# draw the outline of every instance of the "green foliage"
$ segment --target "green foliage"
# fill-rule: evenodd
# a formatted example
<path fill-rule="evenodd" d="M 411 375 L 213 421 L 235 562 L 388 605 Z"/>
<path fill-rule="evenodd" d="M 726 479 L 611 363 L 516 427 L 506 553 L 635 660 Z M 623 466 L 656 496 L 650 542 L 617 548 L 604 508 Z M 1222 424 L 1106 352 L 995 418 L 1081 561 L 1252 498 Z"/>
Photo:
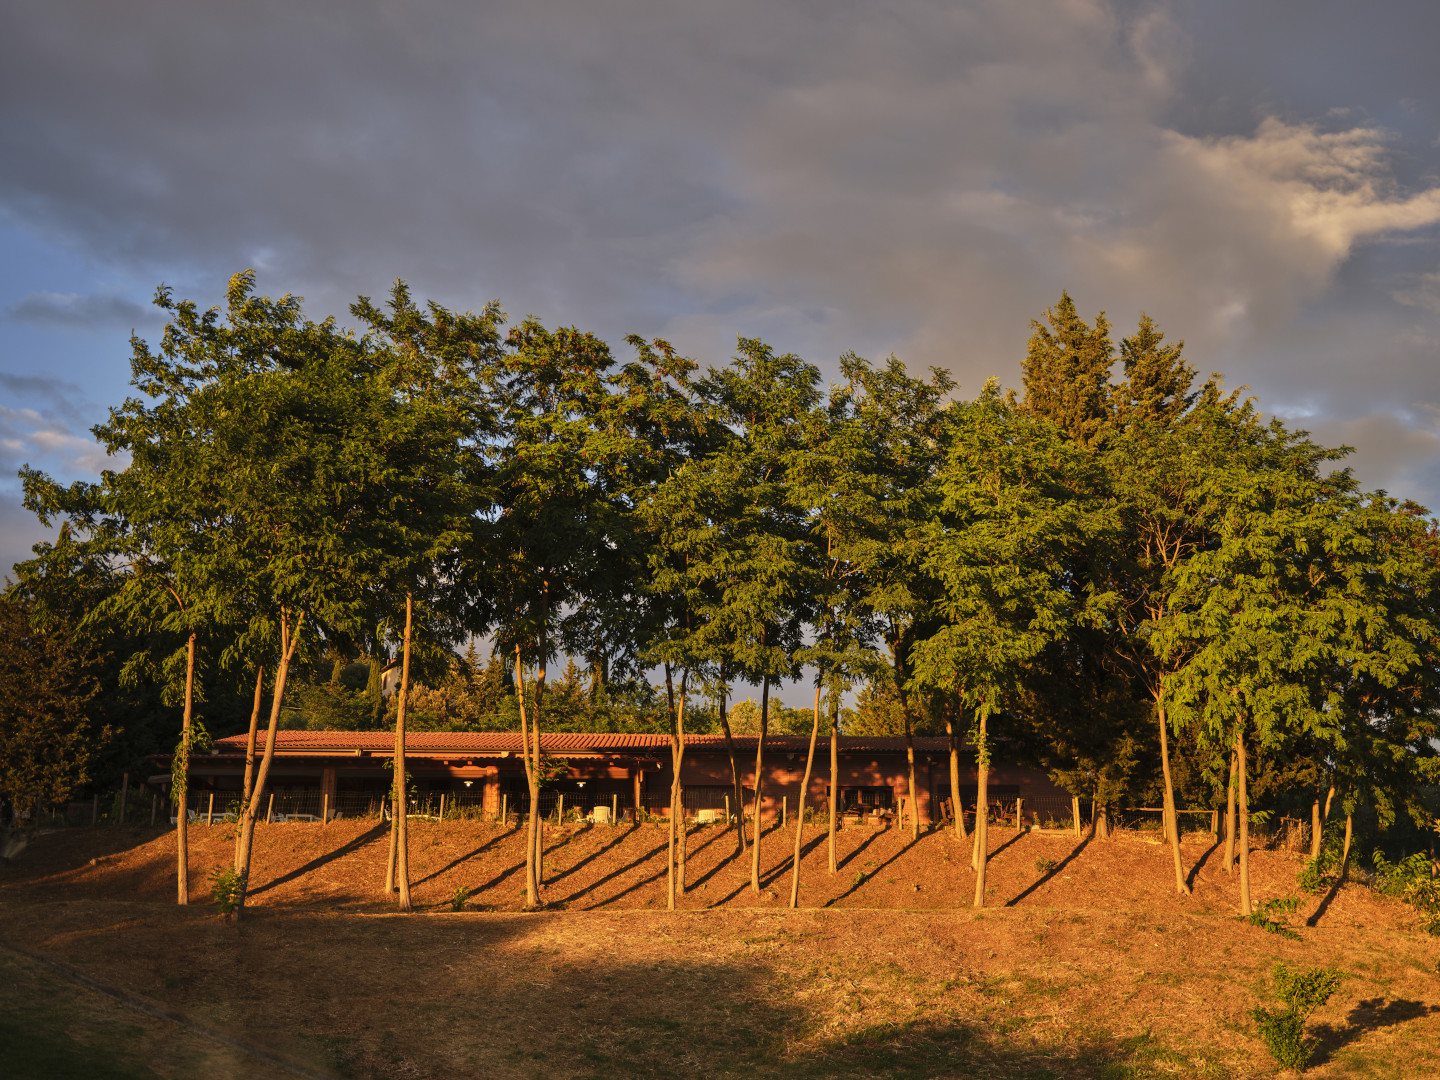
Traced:
<path fill-rule="evenodd" d="M 218 906 L 222 917 L 231 916 L 239 907 L 245 890 L 246 875 L 239 873 L 232 867 L 217 867 L 212 870 L 210 876 L 212 898 Z"/>
<path fill-rule="evenodd" d="M 1301 936 L 1289 926 L 1286 917 L 1298 911 L 1301 904 L 1300 898 L 1273 898 L 1257 904 L 1245 921 L 1268 932 L 1293 940 L 1301 940 Z"/>
<path fill-rule="evenodd" d="M 1328 968 L 1293 970 L 1282 963 L 1275 966 L 1272 973 L 1277 996 L 1284 1008 L 1256 1007 L 1250 1014 L 1273 1057 L 1281 1067 L 1303 1072 L 1314 1052 L 1316 1040 L 1305 1037 L 1305 1026 L 1310 1016 L 1327 1002 L 1345 976 L 1341 971 Z"/>
<path fill-rule="evenodd" d="M 1038 873 L 1048 873 L 1056 868 L 1059 865 L 1055 859 L 1047 857 L 1042 857 L 1036 861 L 1035 867 Z"/>
<path fill-rule="evenodd" d="M 468 887 L 459 887 L 449 899 L 452 912 L 460 912 L 464 910 L 465 905 L 473 893 L 472 889 Z"/>
<path fill-rule="evenodd" d="M 1372 857 L 1375 872 L 1374 887 L 1382 894 L 1400 899 L 1414 907 L 1420 915 L 1429 934 L 1440 936 L 1440 880 L 1434 876 L 1433 862 L 1427 853 L 1417 852 L 1397 862 L 1391 862 L 1381 851 L 1376 850 Z"/>
<path fill-rule="evenodd" d="M 193 719 L 190 728 L 182 733 L 181 739 L 177 743 L 171 758 L 171 785 L 172 797 L 177 797 L 188 790 L 188 765 L 191 754 L 208 752 L 213 746 L 213 740 L 201 721 Z"/>
<path fill-rule="evenodd" d="M 1339 869 L 1343 848 L 1343 823 L 1337 819 L 1325 824 L 1322 835 L 1322 844 L 1319 856 L 1307 859 L 1298 876 L 1298 885 L 1306 893 L 1317 894 L 1333 885 L 1335 872 Z"/>

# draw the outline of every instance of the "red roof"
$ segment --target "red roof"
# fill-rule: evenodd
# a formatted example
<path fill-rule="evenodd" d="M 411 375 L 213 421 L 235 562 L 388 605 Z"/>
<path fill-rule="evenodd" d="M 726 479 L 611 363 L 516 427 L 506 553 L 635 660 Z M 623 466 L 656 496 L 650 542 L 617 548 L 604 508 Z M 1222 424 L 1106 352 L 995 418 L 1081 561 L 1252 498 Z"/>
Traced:
<path fill-rule="evenodd" d="M 388 752 L 394 749 L 394 734 L 388 731 L 338 731 L 278 730 L 276 750 L 351 753 L 355 751 Z M 522 745 L 520 732 L 426 732 L 406 733 L 406 751 L 454 753 L 521 752 Z M 543 751 L 625 752 L 629 751 L 655 752 L 669 748 L 669 735 L 658 734 L 543 732 L 540 739 Z M 840 747 L 848 753 L 904 754 L 906 745 L 904 737 L 840 736 Z M 788 735 L 768 735 L 766 748 L 781 751 L 807 750 L 809 736 Z M 725 736 L 707 734 L 686 736 L 687 749 L 724 750 Z M 948 752 L 948 740 L 943 737 L 915 737 L 915 751 L 930 754 Z M 216 751 L 227 752 L 244 751 L 247 736 L 238 735 L 216 740 Z M 736 750 L 756 751 L 757 736 L 735 736 Z M 828 734 L 817 741 L 817 752 L 828 745 Z M 259 732 L 258 747 L 264 748 L 267 733 Z"/>

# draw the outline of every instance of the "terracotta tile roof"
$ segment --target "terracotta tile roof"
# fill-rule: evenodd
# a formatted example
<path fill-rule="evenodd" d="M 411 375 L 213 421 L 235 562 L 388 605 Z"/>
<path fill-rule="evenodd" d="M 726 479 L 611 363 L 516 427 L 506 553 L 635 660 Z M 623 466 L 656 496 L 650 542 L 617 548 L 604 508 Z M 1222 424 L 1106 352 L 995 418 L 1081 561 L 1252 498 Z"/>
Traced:
<path fill-rule="evenodd" d="M 330 731 L 284 730 L 277 732 L 276 750 L 293 752 L 310 750 L 316 753 L 365 751 L 386 752 L 393 750 L 394 734 L 387 731 Z M 584 733 L 542 732 L 541 741 L 543 751 L 636 752 L 655 753 L 669 748 L 669 736 L 658 734 Z M 409 752 L 453 752 L 457 753 L 520 752 L 522 747 L 520 732 L 408 732 L 405 744 Z M 848 753 L 904 754 L 904 737 L 840 736 L 840 748 Z M 809 736 L 769 735 L 766 740 L 767 751 L 806 751 Z M 689 735 L 686 749 L 723 750 L 726 744 L 723 735 Z M 948 752 L 948 740 L 943 737 L 915 737 L 916 752 L 930 754 Z M 237 735 L 215 741 L 217 752 L 243 752 L 247 736 Z M 756 736 L 736 736 L 736 749 L 754 753 L 757 741 Z M 817 755 L 828 745 L 828 735 L 817 741 Z M 263 749 L 267 737 L 261 731 L 258 746 Z"/>

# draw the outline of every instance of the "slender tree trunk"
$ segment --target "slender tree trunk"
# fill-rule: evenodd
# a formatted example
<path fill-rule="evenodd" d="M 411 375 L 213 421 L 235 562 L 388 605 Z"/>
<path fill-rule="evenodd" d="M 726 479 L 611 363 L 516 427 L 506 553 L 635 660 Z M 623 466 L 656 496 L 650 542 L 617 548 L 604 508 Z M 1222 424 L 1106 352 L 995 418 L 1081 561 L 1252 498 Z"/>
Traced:
<path fill-rule="evenodd" d="M 918 803 L 916 791 L 916 768 L 912 717 L 899 658 L 899 645 L 898 640 L 892 644 L 892 654 L 897 692 L 901 705 L 906 743 L 908 786 L 908 797 L 910 813 L 912 841 L 918 840 L 919 831 L 918 810 Z"/>
<path fill-rule="evenodd" d="M 1353 816 L 1352 812 L 1347 812 L 1344 843 L 1342 851 L 1341 880 L 1345 880 L 1348 875 L 1348 859 L 1350 851 L 1353 833 Z"/>
<path fill-rule="evenodd" d="M 768 729 L 768 700 L 770 679 L 767 674 L 762 680 L 762 693 L 760 730 L 757 742 L 754 791 L 754 830 L 752 835 L 751 864 L 751 883 L 753 893 L 760 894 L 760 870 L 762 823 L 761 819 L 763 800 L 763 757 L 765 740 Z"/>
<path fill-rule="evenodd" d="M 667 909 L 672 911 L 676 909 L 678 859 L 677 855 L 678 823 L 681 810 L 679 804 L 681 796 L 680 786 L 681 748 L 678 713 L 674 690 L 672 669 L 668 661 L 663 665 L 670 722 L 670 744 L 672 759 L 672 781 L 670 791 L 670 807 L 667 850 Z"/>
<path fill-rule="evenodd" d="M 988 727 L 988 716 L 982 708 L 979 715 L 977 767 L 977 820 L 975 830 L 975 854 L 973 862 L 976 873 L 976 879 L 973 906 L 980 909 L 984 904 L 986 870 L 988 859 L 988 778 L 989 758 L 987 741 Z"/>
<path fill-rule="evenodd" d="M 401 679 L 398 693 L 394 759 L 396 790 L 396 812 L 392 820 L 392 828 L 396 850 L 396 878 L 399 891 L 398 906 L 403 913 L 412 911 L 408 863 L 408 799 L 406 757 L 406 725 L 413 619 L 413 594 L 407 590 L 405 627 L 403 637 Z"/>
<path fill-rule="evenodd" d="M 1237 825 L 1236 810 L 1237 785 L 1238 781 L 1238 753 L 1232 748 L 1229 778 L 1227 787 L 1226 840 L 1223 869 L 1227 873 L 1233 873 L 1236 856 L 1236 829 Z"/>
<path fill-rule="evenodd" d="M 391 827 L 389 831 L 389 839 L 385 885 L 385 895 L 387 900 L 391 899 L 396 889 L 396 878 L 398 847 L 398 833 L 394 826 L 396 814 L 396 785 L 393 779 L 394 775 L 392 767 L 392 787 L 390 792 L 391 806 Z"/>
<path fill-rule="evenodd" d="M 1322 832 L 1321 803 L 1318 792 L 1312 803 L 1311 826 L 1312 831 L 1310 859 L 1314 860 L 1319 858 L 1321 850 Z"/>
<path fill-rule="evenodd" d="M 1333 781 L 1329 785 L 1325 801 L 1323 817 L 1327 823 L 1330 815 L 1332 804 L 1336 791 Z"/>
<path fill-rule="evenodd" d="M 726 710 L 728 694 L 728 686 L 722 681 L 720 701 L 720 711 L 723 730 L 731 769 L 732 777 L 737 847 L 737 856 L 743 856 L 746 851 L 746 837 L 745 839 L 743 788 L 738 767 L 738 757 Z"/>
<path fill-rule="evenodd" d="M 833 876 L 838 870 L 836 843 L 840 791 L 838 763 L 839 711 L 839 691 L 833 693 L 831 698 L 830 749 L 830 775 L 829 794 L 828 851 L 829 871 Z"/>
<path fill-rule="evenodd" d="M 187 659 L 184 704 L 182 720 L 182 735 L 178 752 L 181 759 L 177 773 L 181 781 L 176 799 L 177 809 L 177 904 L 188 906 L 188 771 L 190 740 L 193 714 L 193 695 L 197 634 L 192 631 L 187 640 Z"/>
<path fill-rule="evenodd" d="M 1188 896 L 1192 891 L 1185 879 L 1179 840 L 1178 817 L 1176 810 L 1168 748 L 1168 712 L 1157 700 L 1156 707 L 1159 719 L 1160 739 L 1164 785 L 1164 813 L 1173 860 L 1176 891 Z"/>
<path fill-rule="evenodd" d="M 281 650 L 272 697 L 266 744 L 256 776 L 251 796 L 245 804 L 241 824 L 241 835 L 236 869 L 239 880 L 236 914 L 238 918 L 242 912 L 248 889 L 255 825 L 274 755 L 277 738 L 278 722 L 290 665 L 299 639 L 304 616 L 303 610 L 296 615 L 293 630 L 290 625 L 290 614 L 287 608 L 281 608 Z"/>
<path fill-rule="evenodd" d="M 960 794 L 959 777 L 959 738 L 953 717 L 947 716 L 946 727 L 949 746 L 949 771 L 952 811 L 956 838 L 961 841 L 968 839 L 963 818 L 963 807 Z"/>
<path fill-rule="evenodd" d="M 689 668 L 682 670 L 677 717 L 679 749 L 675 767 L 676 785 L 675 804 L 678 808 L 678 863 L 677 870 L 679 894 L 681 898 L 686 894 L 687 881 L 688 828 L 684 810 L 683 798 L 684 786 L 681 776 L 686 746 L 684 726 L 684 717 L 688 700 L 688 682 Z"/>
<path fill-rule="evenodd" d="M 539 907 L 539 897 L 537 871 L 537 844 L 539 788 L 538 781 L 538 736 L 535 742 L 533 755 L 527 712 L 521 648 L 516 645 L 516 676 L 522 733 L 522 752 L 530 800 L 526 838 L 526 907 L 533 909 Z"/>
<path fill-rule="evenodd" d="M 821 714 L 821 687 L 817 679 L 814 702 L 814 717 L 807 755 L 806 765 L 797 802 L 797 820 L 795 832 L 794 854 L 792 864 L 792 881 L 789 907 L 793 909 L 798 907 L 804 819 L 804 813 L 812 772 Z"/>
<path fill-rule="evenodd" d="M 1237 726 L 1236 739 L 1236 755 L 1238 762 L 1239 869 L 1240 883 L 1240 915 L 1247 917 L 1252 913 L 1248 859 L 1249 851 L 1249 814 L 1247 784 L 1247 766 L 1242 727 Z"/>
<path fill-rule="evenodd" d="M 258 724 L 262 702 L 264 664 L 257 665 L 256 686 L 248 730 L 246 748 L 246 759 L 240 804 L 242 808 L 247 804 L 250 798 L 254 777 Z M 235 855 L 232 861 L 232 866 L 239 863 L 239 830 L 237 830 Z"/>

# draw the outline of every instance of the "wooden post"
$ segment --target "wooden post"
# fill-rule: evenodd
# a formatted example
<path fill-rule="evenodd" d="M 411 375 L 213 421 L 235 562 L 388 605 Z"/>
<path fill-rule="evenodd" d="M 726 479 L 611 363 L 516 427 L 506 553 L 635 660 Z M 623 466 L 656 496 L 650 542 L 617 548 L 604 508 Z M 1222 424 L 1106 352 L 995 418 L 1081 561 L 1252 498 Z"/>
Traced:
<path fill-rule="evenodd" d="M 94 793 L 92 800 L 92 814 L 91 825 L 94 826 L 98 823 L 98 793 Z"/>
<path fill-rule="evenodd" d="M 726 823 L 727 827 L 732 823 L 730 797 L 728 793 L 725 796 Z"/>
<path fill-rule="evenodd" d="M 214 794 L 212 791 L 209 795 L 207 814 L 207 826 L 213 825 Z"/>
<path fill-rule="evenodd" d="M 443 822 L 446 802 L 446 794 L 442 792 L 440 799 L 439 812 L 438 817 L 439 821 Z"/>
<path fill-rule="evenodd" d="M 508 828 L 508 793 L 502 795 L 502 824 Z"/>
<path fill-rule="evenodd" d="M 272 791 L 269 796 L 266 819 L 268 825 L 273 822 L 273 807 L 275 795 Z"/>
<path fill-rule="evenodd" d="M 1219 839 L 1219 813 L 1218 809 L 1212 809 L 1211 822 L 1212 843 L 1218 843 Z"/>
<path fill-rule="evenodd" d="M 635 813 L 635 821 L 639 823 L 642 804 L 642 794 L 643 772 L 642 768 L 637 767 L 634 771 L 633 780 L 633 794 Z"/>
<path fill-rule="evenodd" d="M 787 802 L 787 796 L 782 795 L 782 828 L 788 823 Z"/>
<path fill-rule="evenodd" d="M 152 827 L 155 825 L 158 811 L 158 792 L 152 792 L 152 809 L 150 817 L 150 824 Z"/>
<path fill-rule="evenodd" d="M 1016 815 L 1016 833 L 1022 831 L 1023 813 L 1023 798 L 1017 798 Z"/>
<path fill-rule="evenodd" d="M 118 824 L 123 826 L 125 822 L 128 798 L 128 771 L 122 774 L 122 784 Z"/>
<path fill-rule="evenodd" d="M 1072 795 L 1072 806 L 1073 828 L 1074 835 L 1079 836 L 1081 832 L 1080 805 L 1079 797 L 1076 795 Z"/>
<path fill-rule="evenodd" d="M 329 815 L 329 793 L 325 791 L 322 795 L 322 810 L 321 821 L 322 827 L 328 823 Z"/>
<path fill-rule="evenodd" d="M 612 807 L 611 824 L 613 825 L 618 824 L 618 793 L 612 793 Z"/>
<path fill-rule="evenodd" d="M 557 824 L 563 824 L 564 816 L 563 806 L 564 802 L 564 793 L 559 791 L 557 803 Z"/>

